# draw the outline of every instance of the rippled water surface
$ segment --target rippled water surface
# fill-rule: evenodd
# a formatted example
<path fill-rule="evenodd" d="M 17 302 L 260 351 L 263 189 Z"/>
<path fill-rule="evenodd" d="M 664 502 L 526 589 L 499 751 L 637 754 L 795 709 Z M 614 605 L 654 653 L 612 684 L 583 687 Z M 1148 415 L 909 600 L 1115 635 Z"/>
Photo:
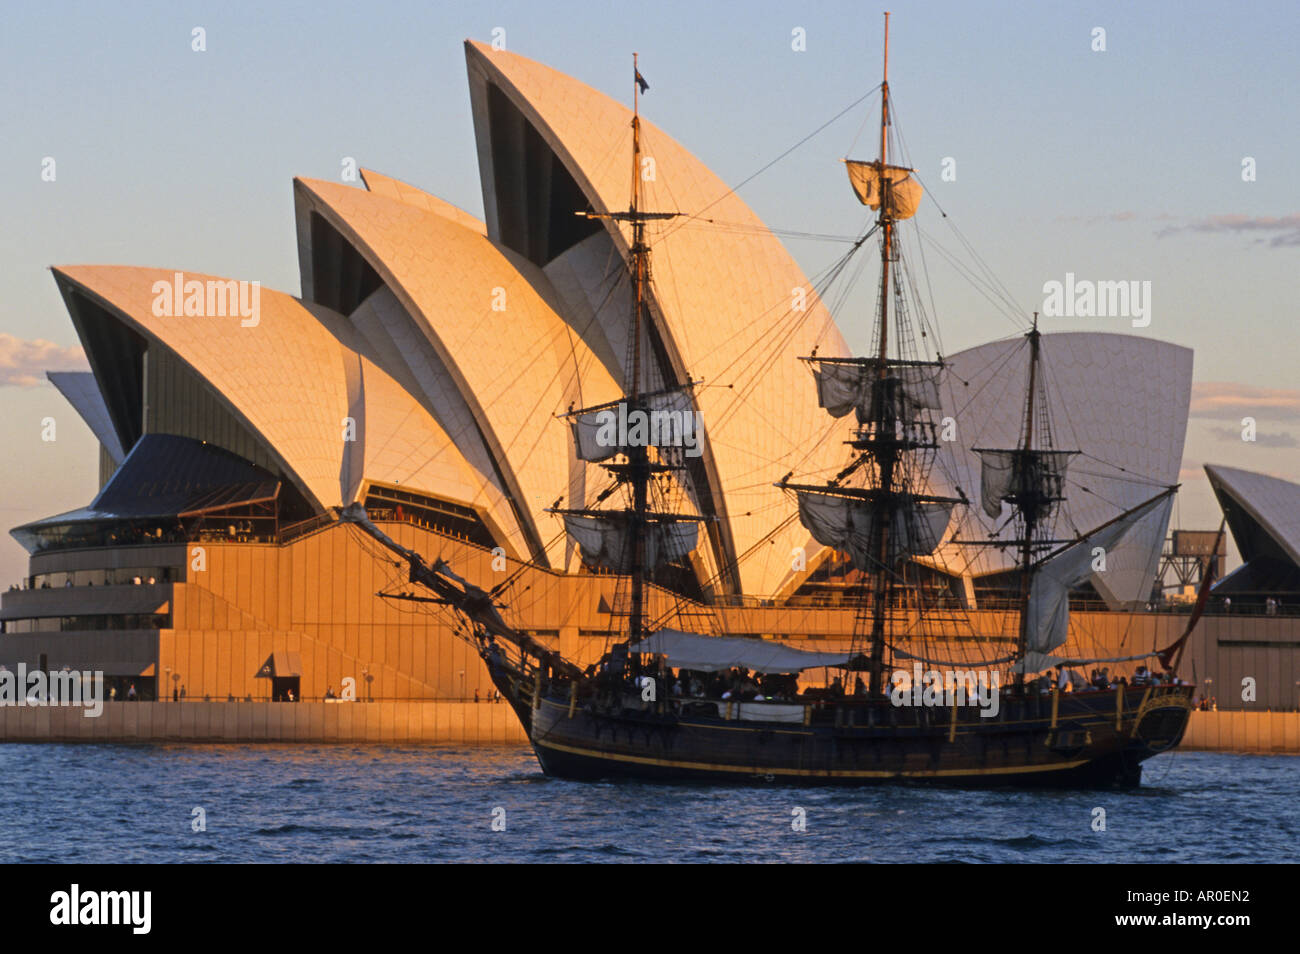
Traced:
<path fill-rule="evenodd" d="M 1134 792 L 962 791 L 895 786 L 854 789 L 570 782 L 545 778 L 528 748 L 428 748 L 324 746 L 206 746 L 0 745 L 0 768 L 6 789 L 0 809 L 0 861 L 155 862 L 701 861 L 1066 862 L 1084 861 L 1223 862 L 1296 861 L 1300 854 L 1300 757 L 1175 753 L 1148 761 L 1142 789 Z M 192 831 L 195 807 L 203 809 L 207 831 Z M 1097 808 L 1104 809 L 1106 831 L 1093 831 Z"/>

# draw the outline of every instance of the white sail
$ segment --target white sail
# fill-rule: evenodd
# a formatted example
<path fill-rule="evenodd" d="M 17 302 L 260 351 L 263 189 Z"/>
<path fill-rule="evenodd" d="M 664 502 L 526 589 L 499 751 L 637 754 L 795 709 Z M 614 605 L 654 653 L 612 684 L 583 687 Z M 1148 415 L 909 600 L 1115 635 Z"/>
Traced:
<path fill-rule="evenodd" d="M 571 539 L 579 546 L 583 559 L 588 565 L 605 567 L 621 573 L 630 572 L 633 561 L 625 519 L 567 513 L 563 515 L 566 529 Z M 645 527 L 644 567 L 649 568 L 673 562 L 686 556 L 695 549 L 698 541 L 699 525 L 694 521 L 651 521 Z"/>
<path fill-rule="evenodd" d="M 576 453 L 580 459 L 595 463 L 602 462 L 628 450 L 632 446 L 696 449 L 699 445 L 700 435 L 690 393 L 681 390 L 661 393 L 644 397 L 634 405 L 623 401 L 573 416 L 572 425 Z"/>
<path fill-rule="evenodd" d="M 817 389 L 819 405 L 827 410 L 835 418 L 842 417 L 851 411 L 862 400 L 867 378 L 859 365 L 818 362 L 814 362 L 813 368 Z"/>
<path fill-rule="evenodd" d="M 878 567 L 877 555 L 872 551 L 872 534 L 875 518 L 871 501 L 800 489 L 797 493 L 800 521 L 818 542 L 849 555 L 854 566 L 861 571 Z M 924 556 L 935 552 L 946 531 L 955 502 L 923 502 L 905 497 L 903 504 L 894 514 L 889 540 L 890 563 L 903 556 Z"/>
<path fill-rule="evenodd" d="M 819 404 L 833 417 L 840 418 L 855 409 L 860 423 L 866 423 L 874 419 L 874 409 L 872 405 L 873 385 L 877 371 L 873 364 L 814 360 L 812 364 L 818 393 Z M 940 369 L 926 366 L 916 367 L 890 367 L 887 374 L 898 381 L 897 387 L 902 396 L 901 407 L 895 409 L 895 416 L 906 420 L 917 409 L 939 409 L 941 405 L 939 382 Z"/>
<path fill-rule="evenodd" d="M 1014 478 L 1014 451 L 994 450 L 981 450 L 977 452 L 981 459 L 981 499 L 982 507 L 986 514 L 993 518 L 999 517 L 1003 506 L 1003 498 L 1010 493 L 1012 482 Z"/>
<path fill-rule="evenodd" d="M 1167 500 L 1167 495 L 1161 495 L 1062 550 L 1039 566 L 1033 577 L 1027 607 L 1025 672 L 1036 672 L 1054 665 L 1051 651 L 1066 643 L 1069 627 L 1069 591 L 1088 579 L 1099 547 L 1103 552 L 1112 550 L 1136 524 Z"/>
<path fill-rule="evenodd" d="M 1024 476 L 1028 487 L 1047 498 L 1061 498 L 1069 460 L 1077 452 L 1037 450 L 1026 452 L 1012 449 L 1004 450 L 975 449 L 981 459 L 981 505 L 986 514 L 993 518 L 999 517 L 1005 497 L 1011 494 L 1017 482 L 1016 467 L 1017 455 L 1026 454 L 1026 467 L 1031 471 Z"/>
<path fill-rule="evenodd" d="M 885 164 L 882 169 L 880 163 L 854 160 L 845 160 L 852 186 L 861 203 L 875 209 L 880 207 L 885 190 L 885 183 L 889 183 L 890 210 L 895 221 L 912 217 L 918 209 L 923 193 L 922 187 L 912 175 L 913 169 Z"/>

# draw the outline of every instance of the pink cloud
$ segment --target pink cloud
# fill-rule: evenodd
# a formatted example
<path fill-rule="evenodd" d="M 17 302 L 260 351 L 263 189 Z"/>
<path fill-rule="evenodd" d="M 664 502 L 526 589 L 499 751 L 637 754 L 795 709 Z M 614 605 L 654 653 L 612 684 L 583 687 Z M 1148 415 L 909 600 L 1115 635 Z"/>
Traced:
<path fill-rule="evenodd" d="M 1289 247 L 1300 246 L 1300 213 L 1281 216 L 1250 216 L 1239 214 L 1229 214 L 1212 216 L 1180 226 L 1170 226 L 1157 233 L 1157 237 L 1165 237 L 1176 233 L 1188 231 L 1215 233 L 1274 233 L 1268 238 L 1261 237 L 1259 241 L 1266 242 L 1271 247 Z"/>
<path fill-rule="evenodd" d="M 1279 388 L 1267 388 L 1230 382 L 1194 382 L 1189 413 L 1191 417 L 1233 421 L 1239 423 L 1243 417 L 1300 420 L 1300 390 Z"/>
<path fill-rule="evenodd" d="M 66 347 L 41 339 L 32 340 L 24 339 L 5 333 L 0 333 L 0 386 L 32 387 L 44 383 L 46 371 L 87 370 L 87 363 L 81 346 Z"/>

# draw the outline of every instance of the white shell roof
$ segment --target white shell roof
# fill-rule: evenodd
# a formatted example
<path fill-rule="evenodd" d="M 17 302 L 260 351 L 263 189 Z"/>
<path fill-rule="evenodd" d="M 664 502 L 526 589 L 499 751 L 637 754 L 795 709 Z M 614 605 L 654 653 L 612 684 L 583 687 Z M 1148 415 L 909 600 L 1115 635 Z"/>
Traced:
<path fill-rule="evenodd" d="M 795 505 L 773 483 L 793 469 L 802 474 L 834 473 L 848 458 L 844 446 L 829 436 L 843 430 L 818 407 L 810 372 L 797 358 L 816 347 L 823 356 L 847 355 L 846 345 L 824 306 L 809 289 L 806 314 L 791 311 L 793 289 L 810 287 L 807 279 L 777 238 L 729 187 L 672 138 L 642 119 L 643 152 L 656 163 L 656 180 L 646 184 L 645 208 L 700 215 L 729 224 L 725 230 L 692 220 L 674 220 L 651 227 L 654 306 L 662 317 L 662 329 L 684 372 L 707 383 L 695 393 L 736 555 L 742 589 L 751 594 L 776 593 L 791 577 L 791 551 L 809 545 L 809 535 L 792 516 Z M 626 208 L 629 199 L 630 109 L 581 82 L 524 57 L 469 40 L 466 49 L 490 236 L 496 233 L 484 85 L 494 83 L 537 129 L 597 211 Z M 621 255 L 626 257 L 630 233 L 611 225 Z"/>
<path fill-rule="evenodd" d="M 1064 517 L 1056 526 L 1062 538 L 1090 530 L 1178 482 L 1191 393 L 1193 353 L 1188 348 L 1148 338 L 1104 332 L 1067 332 L 1041 335 L 1041 354 L 1056 449 L 1084 452 L 1073 458 L 1068 469 Z M 943 390 L 944 414 L 956 421 L 957 440 L 942 453 L 934 474 L 936 486 L 959 486 L 972 501 L 963 521 L 954 520 L 948 535 L 982 539 L 995 525 L 979 507 L 980 463 L 972 448 L 1013 448 L 1019 441 L 1028 377 L 1029 346 L 1019 337 L 985 344 L 950 356 Z M 1107 572 L 1093 574 L 1092 583 L 1110 604 L 1147 601 L 1167 530 L 1169 507 L 1164 505 L 1146 518 L 1107 557 Z M 970 549 L 959 555 L 947 547 L 942 553 L 948 566 L 977 576 L 1011 567 L 1013 554 L 989 547 L 972 560 Z M 1004 506 L 1001 525 L 1010 513 Z"/>
<path fill-rule="evenodd" d="M 111 266 L 58 267 L 54 273 L 61 284 L 72 285 L 119 316 L 130 328 L 170 349 L 212 389 L 250 432 L 256 435 L 307 495 L 322 507 L 347 504 L 357 489 L 356 464 L 360 464 L 367 478 L 425 491 L 485 511 L 499 511 L 481 477 L 465 461 L 450 438 L 396 382 L 370 360 L 346 347 L 328 328 L 343 321 L 342 316 L 276 291 L 260 288 L 260 310 L 257 325 L 243 327 L 241 317 L 157 316 L 153 313 L 154 282 L 173 282 L 174 270 Z M 356 418 L 358 441 L 344 442 L 344 417 Z M 183 277 L 206 282 L 215 277 L 186 271 Z"/>
<path fill-rule="evenodd" d="M 111 419 L 104 398 L 95 381 L 93 371 L 75 372 L 47 372 L 47 378 L 72 405 L 104 447 L 115 464 L 120 465 L 125 458 L 125 453 Z"/>
<path fill-rule="evenodd" d="M 472 215 L 441 199 L 412 185 L 363 167 L 361 174 L 366 188 L 370 193 L 410 204 L 427 211 L 441 215 L 464 227 L 486 236 L 486 227 L 483 222 Z"/>
<path fill-rule="evenodd" d="M 531 263 L 496 245 L 446 212 L 450 206 L 396 199 L 329 182 L 297 179 L 298 198 L 324 216 L 375 269 L 405 310 L 401 326 L 388 325 L 389 334 L 406 335 L 402 356 L 410 360 L 422 348 L 432 348 L 422 370 L 411 368 L 433 409 L 441 415 L 454 412 L 448 395 L 434 392 L 452 388 L 473 418 L 461 428 L 442 418 L 459 445 L 481 439 L 535 527 L 553 565 L 563 565 L 566 545 L 561 525 L 544 510 L 559 498 L 571 496 L 574 468 L 569 426 L 556 416 L 570 407 L 612 400 L 620 393 L 606 369 L 542 295 L 551 292 L 546 278 Z"/>
<path fill-rule="evenodd" d="M 1226 466 L 1206 464 L 1204 469 L 1214 488 L 1227 494 L 1260 525 L 1295 562 L 1300 566 L 1300 484 L 1263 474 Z"/>

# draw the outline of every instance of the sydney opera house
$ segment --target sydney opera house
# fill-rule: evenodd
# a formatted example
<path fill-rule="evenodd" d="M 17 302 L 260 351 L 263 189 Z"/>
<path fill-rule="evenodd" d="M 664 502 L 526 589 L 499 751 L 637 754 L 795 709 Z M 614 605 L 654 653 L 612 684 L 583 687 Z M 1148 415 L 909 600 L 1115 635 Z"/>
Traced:
<path fill-rule="evenodd" d="M 490 686 L 476 654 L 454 636 L 455 619 L 414 599 L 403 568 L 337 515 L 358 501 L 385 532 L 429 558 L 439 556 L 488 589 L 510 576 L 509 611 L 516 624 L 580 657 L 617 627 L 613 578 L 585 567 L 549 507 L 590 498 L 592 475 L 572 450 L 565 410 L 617 398 L 626 382 L 628 232 L 617 222 L 580 216 L 627 204 L 630 110 L 580 82 L 526 58 L 469 41 L 465 48 L 485 221 L 399 180 L 365 169 L 360 185 L 301 179 L 293 183 L 301 289 L 298 296 L 172 269 L 61 265 L 52 271 L 91 368 L 49 377 L 99 438 L 100 493 L 83 507 L 13 529 L 31 557 L 27 581 L 4 596 L 0 664 L 104 671 L 116 687 L 213 699 L 319 698 L 352 677 L 364 699 L 468 698 Z M 811 540 L 778 482 L 789 471 L 830 475 L 844 465 L 846 433 L 818 407 L 804 354 L 848 354 L 836 321 L 812 293 L 804 311 L 790 309 L 792 291 L 811 287 L 791 255 L 729 186 L 665 133 L 643 120 L 643 145 L 658 167 L 648 201 L 728 224 L 713 230 L 688 217 L 654 233 L 653 346 L 646 371 L 659 386 L 697 380 L 692 399 L 704 425 L 701 455 L 691 459 L 684 490 L 706 520 L 695 551 L 655 579 L 655 592 L 725 616 L 729 632 L 835 642 L 852 633 L 856 613 L 843 560 Z M 1046 334 L 1043 351 L 1061 446 L 1106 449 L 1080 461 L 1073 517 L 1082 531 L 1178 480 L 1192 381 L 1191 351 L 1152 339 L 1105 333 Z M 958 423 L 952 481 L 967 492 L 979 485 L 973 446 L 1015 446 L 1027 356 L 1014 337 L 950 355 L 944 412 Z M 1170 514 L 1166 506 L 1131 534 L 1080 596 L 1098 620 L 1149 601 Z M 933 566 L 950 598 L 973 613 L 995 598 L 1009 559 L 994 547 L 958 572 Z M 1152 644 L 1176 636 L 1177 620 L 1127 614 L 1112 636 Z"/>

